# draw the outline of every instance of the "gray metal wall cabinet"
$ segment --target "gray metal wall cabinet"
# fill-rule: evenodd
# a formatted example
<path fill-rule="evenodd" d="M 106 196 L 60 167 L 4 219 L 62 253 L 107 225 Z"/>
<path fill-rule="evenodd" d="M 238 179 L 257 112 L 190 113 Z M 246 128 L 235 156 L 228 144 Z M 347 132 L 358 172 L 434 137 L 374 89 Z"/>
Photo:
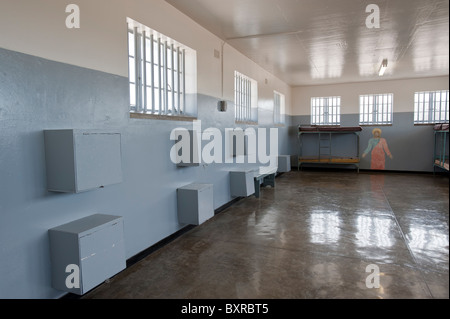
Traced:
<path fill-rule="evenodd" d="M 213 184 L 201 184 L 193 183 L 177 189 L 178 220 L 182 224 L 199 225 L 214 216 L 213 199 Z"/>
<path fill-rule="evenodd" d="M 57 192 L 69 192 L 76 193 L 90 190 L 105 186 L 122 182 L 121 145 L 121 137 L 120 133 L 103 131 L 66 129 L 66 130 L 44 130 L 47 179 L 47 190 Z"/>
<path fill-rule="evenodd" d="M 90 290 L 116 274 L 126 268 L 126 264 L 123 233 L 123 218 L 119 216 L 96 214 L 51 229 L 48 231 L 50 243 L 50 252 L 52 272 L 52 286 L 56 289 L 80 295 L 84 294 Z M 71 286 L 76 282 L 72 276 L 75 273 L 66 269 L 69 265 L 74 265 L 78 266 L 79 272 L 79 288 Z M 69 280 L 69 285 L 65 282 Z"/>
<path fill-rule="evenodd" d="M 255 193 L 254 179 L 255 173 L 255 169 L 248 169 L 250 170 L 236 171 L 230 171 L 230 190 L 231 196 L 236 197 L 246 197 Z"/>
<path fill-rule="evenodd" d="M 177 153 L 177 167 L 184 167 L 199 166 L 201 162 L 201 133 L 197 131 L 193 130 L 189 130 L 176 130 L 175 132 L 176 136 L 179 136 L 178 140 L 176 140 L 176 143 L 182 143 L 183 147 Z M 182 138 L 186 138 L 187 133 L 189 139 L 187 143 L 179 142 Z M 182 153 L 184 152 L 190 152 L 188 153 Z M 187 160 L 183 159 L 187 158 Z"/>

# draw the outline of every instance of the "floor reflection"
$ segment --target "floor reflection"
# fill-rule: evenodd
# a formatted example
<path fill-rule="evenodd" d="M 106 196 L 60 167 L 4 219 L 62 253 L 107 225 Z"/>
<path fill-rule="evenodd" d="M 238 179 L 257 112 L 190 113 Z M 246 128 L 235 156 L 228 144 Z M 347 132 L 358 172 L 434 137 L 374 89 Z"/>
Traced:
<path fill-rule="evenodd" d="M 309 219 L 311 241 L 312 243 L 323 244 L 335 243 L 339 240 L 340 234 L 340 228 L 341 220 L 338 212 L 330 211 L 323 211 L 319 210 L 312 213 Z"/>
<path fill-rule="evenodd" d="M 357 231 L 355 235 L 356 239 L 356 245 L 360 247 L 364 247 L 371 246 L 388 248 L 393 246 L 393 240 L 390 234 L 390 230 L 392 230 L 394 225 L 394 221 L 385 217 L 383 218 L 379 217 L 361 216 L 356 217 L 356 225 Z"/>

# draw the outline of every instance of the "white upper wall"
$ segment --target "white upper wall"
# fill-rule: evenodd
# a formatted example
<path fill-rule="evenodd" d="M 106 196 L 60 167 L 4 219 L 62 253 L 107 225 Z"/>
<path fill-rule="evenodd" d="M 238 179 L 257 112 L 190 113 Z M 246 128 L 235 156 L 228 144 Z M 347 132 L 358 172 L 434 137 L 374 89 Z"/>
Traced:
<path fill-rule="evenodd" d="M 401 112 L 414 112 L 414 92 L 421 91 L 444 90 L 449 89 L 449 76 L 440 77 L 400 80 L 388 80 L 372 82 L 365 82 L 342 84 L 308 86 L 296 87 L 292 89 L 292 115 L 311 115 L 311 97 L 341 96 L 341 114 L 359 114 L 359 95 L 368 94 L 394 93 L 394 113 Z"/>
<path fill-rule="evenodd" d="M 127 77 L 128 73 L 127 46 L 127 31 L 126 18 L 129 17 L 197 51 L 197 82 L 198 93 L 234 101 L 234 73 L 235 69 L 258 81 L 259 95 L 259 105 L 263 106 L 266 101 L 273 101 L 273 89 L 286 95 L 286 109 L 289 114 L 291 88 L 286 84 L 263 69 L 228 45 L 224 46 L 224 87 L 222 95 L 222 64 L 220 59 L 214 57 L 214 50 L 221 52 L 223 41 L 162 0 L 76 0 L 72 1 L 50 0 L 0 0 L 0 47 L 56 61 Z M 80 7 L 80 29 L 70 29 L 66 28 L 66 18 L 71 13 L 66 13 L 66 6 L 72 3 Z"/>

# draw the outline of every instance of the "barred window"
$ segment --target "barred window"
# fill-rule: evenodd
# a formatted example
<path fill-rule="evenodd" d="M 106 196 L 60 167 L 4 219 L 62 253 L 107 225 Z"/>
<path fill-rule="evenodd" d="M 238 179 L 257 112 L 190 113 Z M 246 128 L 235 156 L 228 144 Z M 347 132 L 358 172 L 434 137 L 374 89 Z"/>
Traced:
<path fill-rule="evenodd" d="M 389 93 L 390 94 L 380 94 L 360 95 L 360 125 L 387 125 L 392 124 L 393 118 L 393 94 Z"/>
<path fill-rule="evenodd" d="M 315 97 L 311 98 L 311 125 L 340 125 L 340 112 L 341 96 L 334 96 L 332 97 Z"/>
<path fill-rule="evenodd" d="M 257 82 L 254 80 L 236 71 L 235 72 L 235 120 L 239 122 L 257 122 Z"/>
<path fill-rule="evenodd" d="M 158 115 L 186 115 L 186 52 L 189 48 L 149 28 L 128 18 L 128 50 L 129 72 L 130 104 L 130 111 L 134 113 L 140 113 Z"/>
<path fill-rule="evenodd" d="M 449 123 L 449 105 L 448 107 L 449 91 L 447 90 L 443 90 L 439 91 L 432 91 L 416 92 L 414 100 L 414 124 L 428 124 L 445 123 Z"/>

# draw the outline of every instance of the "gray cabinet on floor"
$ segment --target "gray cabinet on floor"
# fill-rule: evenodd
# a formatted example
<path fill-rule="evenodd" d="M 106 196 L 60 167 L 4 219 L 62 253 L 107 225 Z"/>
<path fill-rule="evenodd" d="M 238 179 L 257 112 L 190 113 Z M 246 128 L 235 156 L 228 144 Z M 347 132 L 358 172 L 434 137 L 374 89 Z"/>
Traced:
<path fill-rule="evenodd" d="M 48 230 L 50 245 L 50 250 L 52 273 L 52 285 L 55 289 L 81 295 L 87 292 L 122 270 L 126 268 L 126 263 L 123 233 L 123 218 L 118 216 L 95 214 Z"/>

